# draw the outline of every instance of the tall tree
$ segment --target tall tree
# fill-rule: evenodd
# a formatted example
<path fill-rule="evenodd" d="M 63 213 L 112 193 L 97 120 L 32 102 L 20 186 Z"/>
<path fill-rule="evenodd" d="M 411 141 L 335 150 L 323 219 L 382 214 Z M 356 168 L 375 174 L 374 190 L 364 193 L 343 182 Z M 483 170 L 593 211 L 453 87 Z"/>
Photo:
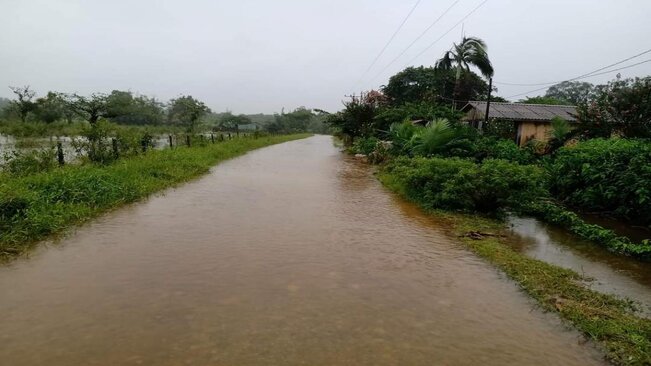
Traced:
<path fill-rule="evenodd" d="M 100 93 L 95 93 L 87 97 L 74 94 L 70 98 L 70 106 L 76 113 L 86 119 L 91 125 L 95 125 L 99 119 L 107 116 L 108 112 L 107 95 Z"/>
<path fill-rule="evenodd" d="M 609 137 L 615 134 L 631 138 L 651 138 L 651 75 L 643 78 L 618 79 L 597 87 L 593 97 L 587 102 L 579 103 L 577 110 L 578 118 L 580 122 L 574 132 L 587 137 Z"/>
<path fill-rule="evenodd" d="M 107 97 L 107 117 L 115 122 L 123 124 L 157 124 L 162 122 L 164 117 L 164 106 L 154 98 L 150 98 L 142 95 L 134 95 L 129 91 L 113 90 Z"/>
<path fill-rule="evenodd" d="M 69 110 L 69 106 L 64 96 L 59 93 L 49 91 L 45 97 L 38 98 L 36 101 L 36 105 L 35 112 L 37 119 L 46 123 L 51 123 L 70 115 Z"/>
<path fill-rule="evenodd" d="M 567 104 L 577 105 L 586 102 L 593 97 L 596 91 L 594 85 L 588 82 L 570 81 L 565 81 L 552 86 L 546 91 L 545 97 L 552 97 L 562 101 Z"/>
<path fill-rule="evenodd" d="M 22 122 L 25 122 L 29 113 L 32 112 L 36 108 L 36 104 L 33 100 L 36 94 L 36 92 L 30 89 L 30 86 L 25 86 L 23 87 L 10 87 L 13 93 L 17 95 L 17 100 L 11 101 L 11 107 L 18 115 Z"/>
<path fill-rule="evenodd" d="M 382 106 L 378 104 L 376 98 L 369 98 L 369 96 L 373 96 L 377 93 L 372 91 L 358 96 L 353 96 L 350 101 L 344 102 L 345 108 L 341 111 L 327 116 L 326 123 L 334 129 L 342 138 L 345 144 L 350 145 L 355 138 L 362 136 L 370 136 L 376 131 L 375 124 L 375 119 L 379 110 Z"/>
<path fill-rule="evenodd" d="M 252 120 L 247 116 L 242 114 L 238 115 L 234 115 L 232 112 L 228 111 L 221 114 L 218 118 L 217 124 L 220 129 L 224 130 L 237 131 L 239 125 L 244 125 L 251 124 Z"/>
<path fill-rule="evenodd" d="M 433 67 L 419 67 L 409 67 L 392 76 L 389 80 L 388 84 L 382 87 L 382 91 L 390 100 L 391 104 L 398 106 L 405 103 L 417 103 L 425 102 L 451 105 L 456 93 L 458 99 L 467 100 L 475 100 L 486 94 L 488 90 L 488 85 L 480 76 L 470 70 L 464 77 L 457 81 L 455 70 L 438 70 Z"/>
<path fill-rule="evenodd" d="M 188 95 L 177 98 L 170 101 L 169 117 L 171 121 L 180 123 L 186 127 L 188 132 L 194 132 L 200 118 L 211 110 L 202 102 Z"/>
<path fill-rule="evenodd" d="M 487 53 L 487 47 L 484 41 L 475 37 L 463 37 L 462 41 L 458 44 L 453 44 L 453 49 L 444 53 L 443 57 L 436 62 L 435 68 L 438 70 L 455 70 L 455 76 L 456 82 L 454 99 L 458 99 L 460 82 L 463 75 L 464 77 L 470 73 L 470 67 L 473 66 L 478 69 L 483 76 L 487 79 L 492 78 L 494 71 Z"/>
<path fill-rule="evenodd" d="M 516 103 L 530 104 L 534 104 L 555 105 L 565 105 L 569 103 L 565 100 L 550 96 L 538 96 L 534 97 L 529 97 L 520 100 Z"/>

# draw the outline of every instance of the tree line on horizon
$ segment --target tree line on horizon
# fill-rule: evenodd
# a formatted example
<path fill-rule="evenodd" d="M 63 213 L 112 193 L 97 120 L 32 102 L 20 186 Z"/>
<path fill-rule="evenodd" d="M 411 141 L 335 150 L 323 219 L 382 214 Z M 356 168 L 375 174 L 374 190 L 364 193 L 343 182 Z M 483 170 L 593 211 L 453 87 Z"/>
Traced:
<path fill-rule="evenodd" d="M 45 96 L 37 97 L 35 91 L 28 86 L 10 88 L 15 95 L 15 99 L 0 98 L 0 118 L 16 123 L 24 123 L 28 122 L 49 124 L 60 121 L 71 122 L 82 120 L 94 126 L 99 120 L 105 120 L 122 125 L 159 125 L 180 126 L 192 132 L 201 126 L 217 130 L 236 131 L 242 126 L 248 129 L 261 130 L 273 133 L 313 132 L 320 133 L 328 133 L 328 128 L 323 122 L 325 118 L 321 112 L 301 107 L 291 111 L 272 114 L 236 115 L 229 111 L 218 113 L 213 112 L 201 101 L 189 95 L 180 96 L 165 103 L 154 98 L 126 91 L 114 90 L 110 93 L 96 93 L 86 96 L 49 91 Z"/>

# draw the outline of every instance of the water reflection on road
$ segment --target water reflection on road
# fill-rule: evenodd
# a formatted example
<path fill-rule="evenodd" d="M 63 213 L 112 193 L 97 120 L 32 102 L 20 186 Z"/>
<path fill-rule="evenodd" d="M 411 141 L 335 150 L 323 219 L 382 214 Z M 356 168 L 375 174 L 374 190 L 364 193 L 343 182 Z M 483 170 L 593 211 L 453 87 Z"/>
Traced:
<path fill-rule="evenodd" d="M 436 222 L 389 194 L 374 178 L 368 168 L 339 153 L 328 136 L 315 137 L 262 149 L 219 165 L 208 176 L 136 205 L 115 211 L 81 228 L 60 243 L 41 246 L 31 257 L 0 268 L 0 360 L 7 365 L 118 365 L 145 364 L 168 365 L 190 364 L 239 365 L 581 365 L 602 363 L 600 354 L 561 324 L 553 315 L 541 313 L 513 284 L 446 235 Z"/>

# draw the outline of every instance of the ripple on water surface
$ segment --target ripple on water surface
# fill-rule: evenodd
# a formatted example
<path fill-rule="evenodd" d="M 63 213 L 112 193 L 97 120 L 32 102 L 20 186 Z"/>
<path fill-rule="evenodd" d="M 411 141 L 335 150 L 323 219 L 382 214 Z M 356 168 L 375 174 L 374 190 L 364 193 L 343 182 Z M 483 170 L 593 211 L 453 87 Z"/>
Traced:
<path fill-rule="evenodd" d="M 0 359 L 12 365 L 217 364 L 231 365 L 288 364 L 331 365 L 414 365 L 455 364 L 572 365 L 601 364 L 600 355 L 550 315 L 542 314 L 515 286 L 448 237 L 432 220 L 386 192 L 372 175 L 370 169 L 340 154 L 327 136 L 316 137 L 266 148 L 221 164 L 203 178 L 140 203 L 112 212 L 81 228 L 60 243 L 37 250 L 32 257 L 0 269 L 0 338 Z"/>

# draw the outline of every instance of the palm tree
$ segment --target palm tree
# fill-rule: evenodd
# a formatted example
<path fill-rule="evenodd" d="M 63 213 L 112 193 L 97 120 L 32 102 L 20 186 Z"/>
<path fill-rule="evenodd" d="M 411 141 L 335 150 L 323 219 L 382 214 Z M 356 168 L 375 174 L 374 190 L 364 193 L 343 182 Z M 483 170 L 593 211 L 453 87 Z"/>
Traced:
<path fill-rule="evenodd" d="M 445 70 L 456 69 L 456 80 L 455 85 L 454 98 L 457 99 L 460 87 L 460 78 L 464 72 L 470 72 L 470 66 L 476 67 L 484 77 L 490 80 L 492 78 L 494 71 L 487 53 L 487 47 L 484 41 L 475 37 L 463 37 L 462 41 L 458 44 L 454 43 L 452 49 L 446 52 L 441 59 L 436 62 L 435 69 Z"/>
<path fill-rule="evenodd" d="M 415 131 L 410 141 L 410 146 L 412 151 L 415 155 L 430 156 L 448 151 L 453 148 L 463 136 L 463 132 L 453 127 L 448 120 L 444 119 L 437 119 L 431 122 L 424 128 L 420 128 Z"/>

